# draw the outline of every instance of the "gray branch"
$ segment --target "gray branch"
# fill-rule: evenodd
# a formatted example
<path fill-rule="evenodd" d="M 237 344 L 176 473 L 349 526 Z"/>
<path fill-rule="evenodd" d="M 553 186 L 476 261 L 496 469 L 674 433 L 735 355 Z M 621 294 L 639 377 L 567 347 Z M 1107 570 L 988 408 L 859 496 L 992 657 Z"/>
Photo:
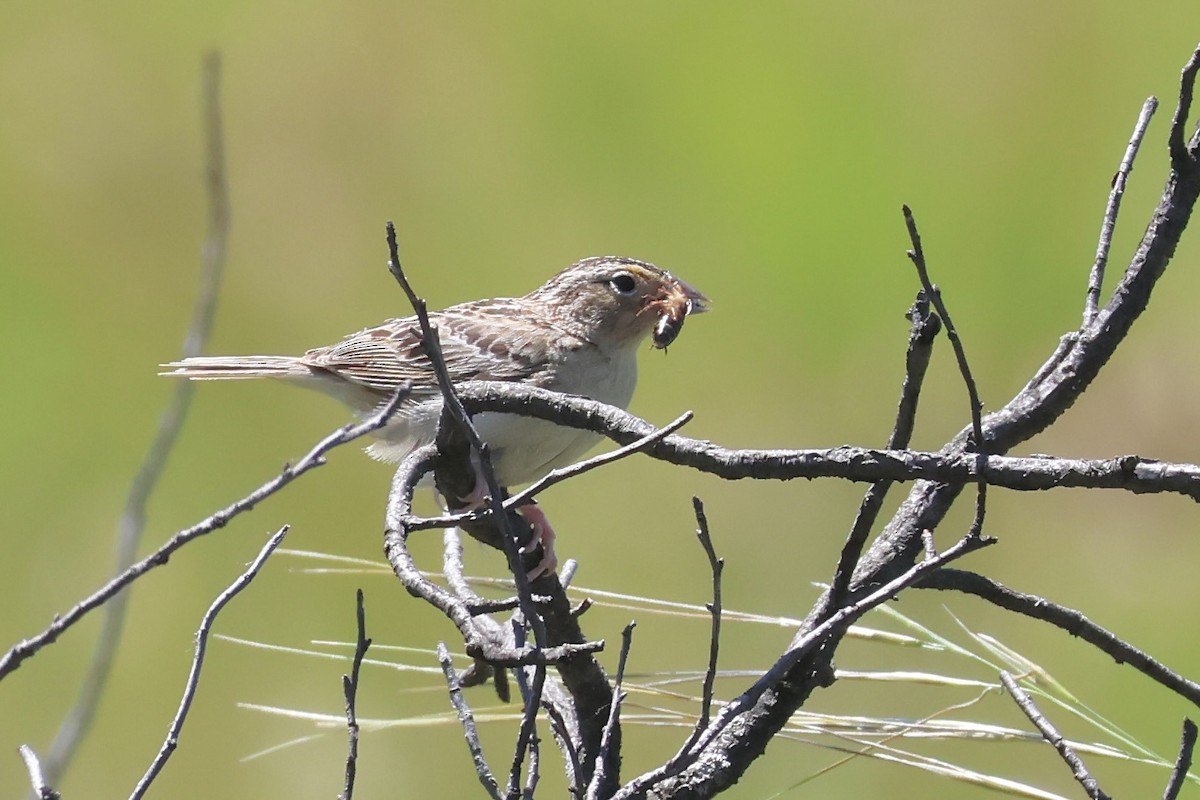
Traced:
<path fill-rule="evenodd" d="M 989 454 L 985 468 L 989 482 L 994 481 L 993 460 L 1046 429 L 1071 407 L 1104 367 L 1148 303 L 1153 288 L 1166 269 L 1200 195 L 1200 174 L 1196 154 L 1200 131 L 1185 139 L 1195 78 L 1200 66 L 1199 47 L 1183 70 L 1177 107 L 1168 137 L 1171 162 L 1164 192 L 1135 254 L 1106 305 L 1078 330 L 1067 334 L 1034 378 L 1006 406 L 982 419 L 980 448 Z M 831 681 L 832 657 L 841 637 L 837 632 L 795 662 L 765 688 L 754 703 L 743 708 L 695 753 L 693 761 L 681 772 L 620 793 L 622 797 L 709 798 L 733 785 L 810 694 Z M 908 573 L 924 551 L 923 537 L 937 528 L 967 481 L 937 478 L 918 481 L 891 521 L 858 564 L 847 597 L 835 604 L 827 592 L 808 615 L 793 643 L 801 642 L 844 612 L 845 606 Z M 1127 476 L 1106 486 L 1145 491 L 1178 491 L 1195 499 L 1195 488 L 1180 489 L 1195 478 L 1195 466 L 1165 465 L 1130 457 L 1109 462 L 1106 481 Z M 938 454 L 954 460 L 968 473 L 966 449 L 972 430 L 967 426 Z M 797 464 L 796 454 L 773 456 L 775 464 Z M 1067 472 L 1080 478 L 1100 465 L 1094 464 Z M 1011 488 L 1045 488 L 1019 481 Z M 1050 475 L 1035 469 L 1044 481 Z M 1106 213 L 1116 216 L 1112 203 Z M 668 447 L 669 438 L 657 447 Z"/>

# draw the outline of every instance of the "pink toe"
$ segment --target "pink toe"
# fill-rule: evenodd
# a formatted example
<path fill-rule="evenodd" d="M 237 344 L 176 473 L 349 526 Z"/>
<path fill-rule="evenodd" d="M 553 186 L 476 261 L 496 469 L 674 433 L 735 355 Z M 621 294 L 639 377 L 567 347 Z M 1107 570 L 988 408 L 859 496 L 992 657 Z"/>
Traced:
<path fill-rule="evenodd" d="M 546 573 L 555 571 L 557 564 L 557 558 L 554 548 L 554 543 L 556 535 L 545 514 L 538 505 L 526 505 L 516 509 L 522 517 L 532 528 L 534 533 L 531 545 L 535 542 L 540 543 L 543 551 L 543 557 L 536 567 L 528 573 L 529 580 L 533 580 Z"/>

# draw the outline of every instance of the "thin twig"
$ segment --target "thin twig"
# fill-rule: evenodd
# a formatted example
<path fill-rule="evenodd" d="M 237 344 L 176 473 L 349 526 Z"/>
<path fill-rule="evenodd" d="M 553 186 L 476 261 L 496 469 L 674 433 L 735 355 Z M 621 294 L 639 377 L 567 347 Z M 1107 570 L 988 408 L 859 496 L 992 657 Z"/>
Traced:
<path fill-rule="evenodd" d="M 540 777 L 540 743 L 535 730 L 534 735 L 530 742 L 529 749 L 529 767 L 526 780 L 521 795 L 524 800 L 533 800 Z"/>
<path fill-rule="evenodd" d="M 977 483 L 977 498 L 975 516 L 970 529 L 972 534 L 980 537 L 986 511 L 987 480 L 986 476 L 987 446 L 984 436 L 982 422 L 982 402 L 966 356 L 965 350 L 942 297 L 939 288 L 932 283 L 928 272 L 920 236 L 911 209 L 904 204 L 903 213 L 911 242 L 913 246 L 908 255 L 916 270 L 927 297 L 933 304 L 944 325 L 969 397 L 971 423 L 978 466 Z"/>
<path fill-rule="evenodd" d="M 578 785 L 579 777 L 582 773 L 579 757 L 579 753 L 571 729 L 563 712 L 560 704 L 543 699 L 543 708 L 550 723 L 551 730 L 558 744 L 566 762 L 567 779 L 568 787 L 574 788 Z"/>
<path fill-rule="evenodd" d="M 616 775 L 608 775 L 610 760 L 610 748 L 613 744 L 619 725 L 620 708 L 624 697 L 622 689 L 625 668 L 632 642 L 632 633 L 637 624 L 632 621 L 625 626 L 622 635 L 622 644 L 619 655 L 618 665 L 608 717 L 602 738 L 600 752 L 593 775 L 586 794 L 587 800 L 600 800 L 602 786 L 616 779 Z"/>
<path fill-rule="evenodd" d="M 1164 800 L 1176 800 L 1188 775 L 1191 767 L 1194 749 L 1197 739 L 1197 726 L 1190 718 L 1184 718 L 1179 752 L 1167 785 L 1164 792 Z"/>
<path fill-rule="evenodd" d="M 546 673 L 545 665 L 532 666 L 533 680 L 529 680 L 528 668 L 513 670 L 524 707 L 512 758 L 510 764 L 509 777 L 506 789 L 506 797 L 513 800 L 520 795 L 520 775 L 526 752 L 530 755 L 531 773 L 526 781 L 536 782 L 536 777 L 532 773 L 537 767 L 538 761 L 539 741 L 536 730 L 537 713 L 541 705 Z M 519 607 L 509 620 L 509 632 L 515 647 L 519 649 L 525 647 L 527 640 L 527 627 Z"/>
<path fill-rule="evenodd" d="M 906 315 L 911 322 L 906 357 L 905 375 L 895 421 L 887 446 L 888 450 L 906 449 L 911 440 L 921 387 L 931 358 L 933 341 L 941 328 L 940 317 L 930 313 L 928 297 L 921 291 Z M 838 605 L 848 592 L 853 574 L 870 531 L 874 526 L 893 481 L 876 481 L 864 495 L 840 555 L 830 592 L 832 602 Z"/>
<path fill-rule="evenodd" d="M 199 683 L 200 673 L 203 666 L 209 635 L 216 617 L 225 606 L 251 583 L 267 560 L 289 531 L 287 525 L 271 536 L 245 571 L 231 584 L 217 596 L 204 615 L 198 629 L 193 660 L 178 710 L 168 729 L 168 733 L 160 750 L 131 794 L 131 800 L 137 800 L 143 796 L 175 750 Z"/>
<path fill-rule="evenodd" d="M 1200 48 L 1196 48 L 1181 72 L 1180 88 L 1177 106 L 1172 122 L 1168 143 L 1172 166 L 1178 172 L 1189 171 L 1195 167 L 1195 160 L 1184 141 L 1184 130 L 1188 124 L 1193 96 L 1194 86 L 1197 74 L 1200 70 Z"/>
<path fill-rule="evenodd" d="M 534 635 L 534 649 L 545 643 L 545 630 L 531 598 L 528 577 L 522 563 L 520 547 L 511 519 L 502 509 L 504 494 L 497 480 L 491 461 L 489 447 L 480 437 L 457 394 L 443 357 L 436 329 L 430 322 L 425 301 L 415 294 L 404 272 L 399 258 L 397 237 L 394 224 L 389 221 L 386 226 L 389 255 L 388 268 L 407 296 L 417 317 L 422 333 L 422 347 L 436 376 L 446 410 L 450 418 L 466 438 L 479 458 L 479 469 L 488 487 L 489 503 L 517 589 L 517 596 L 522 600 L 522 609 Z"/>
<path fill-rule="evenodd" d="M 941 318 L 930 310 L 928 297 L 920 290 L 905 315 L 910 324 L 909 338 L 905 356 L 905 376 L 897 406 L 896 417 L 888 443 L 888 449 L 906 449 L 911 441 L 915 427 L 916 414 L 923 383 L 932 355 L 932 346 L 942 328 Z"/>
<path fill-rule="evenodd" d="M 49 786 L 44 777 L 44 770 L 35 752 L 27 745 L 23 744 L 17 749 L 25 764 L 31 785 L 38 800 L 60 800 L 61 795 Z"/>
<path fill-rule="evenodd" d="M 436 446 L 429 444 L 415 449 L 402 460 L 393 479 L 386 512 L 385 553 L 395 572 L 408 591 L 431 604 L 454 622 L 467 642 L 481 639 L 475 618 L 467 606 L 454 594 L 426 577 L 416 564 L 407 546 L 408 528 L 404 521 L 410 516 L 413 490 L 423 475 L 430 470 L 437 457 Z"/>
<path fill-rule="evenodd" d="M 1052 602 L 1040 596 L 1021 593 L 980 574 L 960 569 L 945 569 L 932 574 L 916 584 L 916 588 L 953 590 L 975 595 L 999 607 L 1049 623 L 1072 635 L 1096 647 L 1113 658 L 1117 663 L 1126 664 L 1200 707 L 1200 685 L 1171 670 L 1145 652 L 1131 645 L 1113 633 L 1094 623 L 1079 611 Z"/>
<path fill-rule="evenodd" d="M 446 527 L 443 532 L 443 573 L 449 586 L 474 619 L 473 627 L 480 635 L 489 637 L 499 642 L 507 641 L 508 633 L 504 627 L 486 615 L 503 611 L 510 611 L 520 606 L 518 597 L 492 601 L 480 597 L 474 590 L 464 571 L 462 540 L 457 527 Z M 509 703 L 511 695 L 507 670 L 495 667 L 486 660 L 476 655 L 469 667 L 460 674 L 459 679 L 463 687 L 480 685 L 491 679 L 498 699 L 504 703 Z"/>
<path fill-rule="evenodd" d="M 525 753 L 530 754 L 530 772 L 526 784 L 532 782 L 536 784 L 536 774 L 538 767 L 538 738 L 536 730 L 537 712 L 541 708 L 543 691 L 546 678 L 546 666 L 540 664 L 532 667 L 533 681 L 527 681 L 524 668 L 516 670 L 517 679 L 524 701 L 524 709 L 511 763 L 507 793 L 508 797 L 513 798 L 519 794 L 518 786 Z M 517 640 L 518 645 L 524 645 L 524 636 Z M 521 625 L 520 620 L 514 620 L 514 625 Z"/>
<path fill-rule="evenodd" d="M 465 699 L 447 648 L 444 642 L 439 642 L 437 649 L 437 657 L 442 667 L 452 703 L 464 730 L 464 734 L 477 776 L 485 789 L 493 800 L 502 800 L 498 785 L 483 754 L 476 724 L 471 710 Z"/>
<path fill-rule="evenodd" d="M 208 228 L 203 245 L 198 291 L 191 321 L 182 346 L 181 358 L 200 354 L 212 330 L 221 275 L 225 264 L 230 220 L 230 202 L 226 175 L 220 103 L 220 53 L 210 52 L 203 63 L 202 113 L 206 144 L 207 197 L 209 205 Z M 128 595 L 120 594 L 106 605 L 102 627 L 75 704 L 64 718 L 46 754 L 43 767 L 50 783 L 57 783 L 69 765 L 77 747 L 90 728 L 109 677 L 126 618 Z M 130 488 L 116 533 L 115 574 L 127 569 L 135 559 L 145 527 L 146 508 L 185 421 L 195 387 L 189 380 L 175 384 L 169 403 L 160 418 L 157 431 Z"/>
<path fill-rule="evenodd" d="M 693 509 L 697 524 L 697 538 L 704 550 L 709 562 L 712 585 L 712 601 L 707 605 L 711 618 L 709 658 L 703 681 L 699 716 L 691 734 L 680 753 L 690 752 L 692 747 L 708 725 L 710 718 L 718 665 L 722 616 L 722 578 L 724 559 L 718 558 L 710 535 L 707 517 L 700 497 L 693 497 Z"/>
<path fill-rule="evenodd" d="M 1094 322 L 1098 311 L 1104 276 L 1121 201 L 1139 149 L 1158 102 L 1155 97 L 1149 97 L 1144 103 L 1133 132 L 1113 181 L 1103 218 L 1095 259 L 1089 277 L 1082 323 L 1082 327 L 1086 328 Z"/>
<path fill-rule="evenodd" d="M 527 780 L 522 793 L 523 800 L 533 800 L 539 780 L 540 774 L 540 750 L 536 745 L 536 740 L 531 750 L 530 761 L 530 768 L 528 774 Z"/>
<path fill-rule="evenodd" d="M 555 469 L 520 492 L 509 497 L 502 505 L 505 510 L 514 509 L 529 502 L 537 494 L 558 483 L 642 451 L 678 430 L 693 418 L 693 412 L 687 411 L 670 423 L 620 448 L 588 458 L 566 467 Z M 493 512 L 489 509 L 413 520 L 409 526 L 410 531 L 450 527 L 487 520 Z"/>
<path fill-rule="evenodd" d="M 707 605 L 711 619 L 709 658 L 703 681 L 699 716 L 687 740 L 671 759 L 662 766 L 663 775 L 676 774 L 691 756 L 694 746 L 709 726 L 718 662 L 722 611 L 721 578 L 725 561 L 717 557 L 709 532 L 707 518 L 700 497 L 693 497 L 693 507 L 698 527 L 696 533 L 709 561 L 712 584 L 712 602 Z"/>
<path fill-rule="evenodd" d="M 356 593 L 356 645 L 350 674 L 342 676 L 343 691 L 347 724 L 348 745 L 343 793 L 339 796 L 339 800 L 352 800 L 357 766 L 359 731 L 356 706 L 361 666 L 372 641 L 366 634 L 364 594 L 360 587 Z"/>
<path fill-rule="evenodd" d="M 499 606 L 493 607 L 490 602 L 477 594 L 466 577 L 464 565 L 462 540 L 457 527 L 449 525 L 443 529 L 443 573 L 449 586 L 461 601 L 471 608 L 474 614 L 489 613 L 496 610 L 506 610 Z"/>
<path fill-rule="evenodd" d="M 166 564 L 171 556 L 190 541 L 224 527 L 235 517 L 251 509 L 305 473 L 325 463 L 325 455 L 334 448 L 348 443 L 384 426 L 409 391 L 405 385 L 374 413 L 360 424 L 343 426 L 321 440 L 293 466 L 288 466 L 278 475 L 244 497 L 189 528 L 179 531 L 152 553 L 133 565 L 54 620 L 45 630 L 12 646 L 0 659 L 0 680 L 44 647 L 52 643 L 88 613 L 106 602 L 151 569 Z"/>
<path fill-rule="evenodd" d="M 490 600 L 480 597 L 474 590 L 464 571 L 462 539 L 457 528 L 449 526 L 443 530 L 443 573 L 459 604 L 465 608 L 472 619 L 471 630 L 474 634 L 497 642 L 511 642 L 511 636 L 504 627 L 485 615 L 502 611 L 509 611 L 519 606 L 519 600 L 512 598 L 500 600 Z M 481 684 L 490 678 L 494 678 L 494 685 L 499 699 L 503 702 L 509 702 L 509 694 L 506 671 L 494 667 L 484 659 L 476 655 L 471 666 L 460 675 L 460 683 L 465 687 Z"/>
<path fill-rule="evenodd" d="M 674 433 L 693 419 L 694 415 L 690 410 L 684 412 L 674 420 L 661 428 L 629 444 L 612 451 L 599 454 L 566 467 L 555 469 L 512 497 L 504 507 L 517 507 L 532 499 L 535 495 L 554 485 L 592 470 L 598 467 L 613 463 L 628 456 L 642 451 L 656 442 Z"/>
<path fill-rule="evenodd" d="M 1040 732 L 1045 740 L 1053 746 L 1063 760 L 1071 769 L 1074 777 L 1093 800 L 1109 800 L 1108 796 L 1103 792 L 1082 761 L 1051 722 L 1043 715 L 1029 696 L 1007 671 L 1001 671 L 999 676 L 1001 681 L 1021 710 Z"/>

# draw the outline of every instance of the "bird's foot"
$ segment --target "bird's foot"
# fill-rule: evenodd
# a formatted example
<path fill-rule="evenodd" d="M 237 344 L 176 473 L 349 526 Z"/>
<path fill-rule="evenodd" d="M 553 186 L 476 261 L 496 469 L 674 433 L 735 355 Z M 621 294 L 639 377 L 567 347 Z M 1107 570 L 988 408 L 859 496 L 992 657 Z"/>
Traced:
<path fill-rule="evenodd" d="M 517 511 L 533 530 L 533 536 L 527 546 L 521 549 L 523 554 L 529 551 L 540 542 L 543 553 L 542 558 L 536 566 L 526 574 L 528 579 L 532 581 L 548 573 L 555 571 L 558 563 L 554 547 L 556 535 L 545 513 L 535 504 L 520 506 Z"/>
<path fill-rule="evenodd" d="M 527 577 L 531 581 L 557 569 L 557 557 L 553 546 L 556 538 L 555 532 L 544 512 L 534 502 L 516 509 L 518 513 L 533 530 L 533 535 L 526 546 L 522 548 L 520 554 L 525 555 L 540 543 L 543 553 L 542 558 L 534 568 L 527 573 Z M 475 486 L 467 496 L 462 498 L 457 506 L 460 510 L 465 509 L 473 510 L 486 507 L 490 499 L 490 494 L 486 481 L 477 469 Z"/>

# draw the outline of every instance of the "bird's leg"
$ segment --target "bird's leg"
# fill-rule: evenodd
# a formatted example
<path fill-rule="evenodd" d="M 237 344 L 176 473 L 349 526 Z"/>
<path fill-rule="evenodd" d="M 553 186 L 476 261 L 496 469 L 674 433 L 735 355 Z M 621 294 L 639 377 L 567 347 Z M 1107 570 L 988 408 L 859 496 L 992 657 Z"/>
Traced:
<path fill-rule="evenodd" d="M 546 573 L 555 572 L 557 565 L 557 558 L 554 548 L 556 534 L 544 512 L 534 503 L 520 507 L 516 510 L 521 516 L 533 529 L 534 535 L 527 546 L 522 549 L 522 553 L 527 552 L 538 543 L 542 545 L 543 555 L 541 561 L 531 570 L 527 574 L 530 581 L 534 580 Z"/>
<path fill-rule="evenodd" d="M 463 506 L 472 510 L 481 508 L 487 505 L 490 494 L 488 486 L 485 480 L 473 453 L 472 460 L 472 464 L 474 468 L 475 478 L 475 483 L 473 488 L 469 494 L 460 500 Z"/>
<path fill-rule="evenodd" d="M 557 558 L 554 548 L 555 532 L 544 512 L 534 503 L 521 506 L 516 510 L 533 531 L 533 535 L 525 546 L 520 549 L 523 556 L 541 543 L 543 552 L 542 558 L 534 568 L 527 573 L 528 579 L 532 581 L 545 574 L 554 571 L 557 566 Z M 475 484 L 470 493 L 459 501 L 460 508 L 477 509 L 486 506 L 491 493 L 481 470 L 477 453 L 472 452 L 471 461 L 475 476 Z"/>

